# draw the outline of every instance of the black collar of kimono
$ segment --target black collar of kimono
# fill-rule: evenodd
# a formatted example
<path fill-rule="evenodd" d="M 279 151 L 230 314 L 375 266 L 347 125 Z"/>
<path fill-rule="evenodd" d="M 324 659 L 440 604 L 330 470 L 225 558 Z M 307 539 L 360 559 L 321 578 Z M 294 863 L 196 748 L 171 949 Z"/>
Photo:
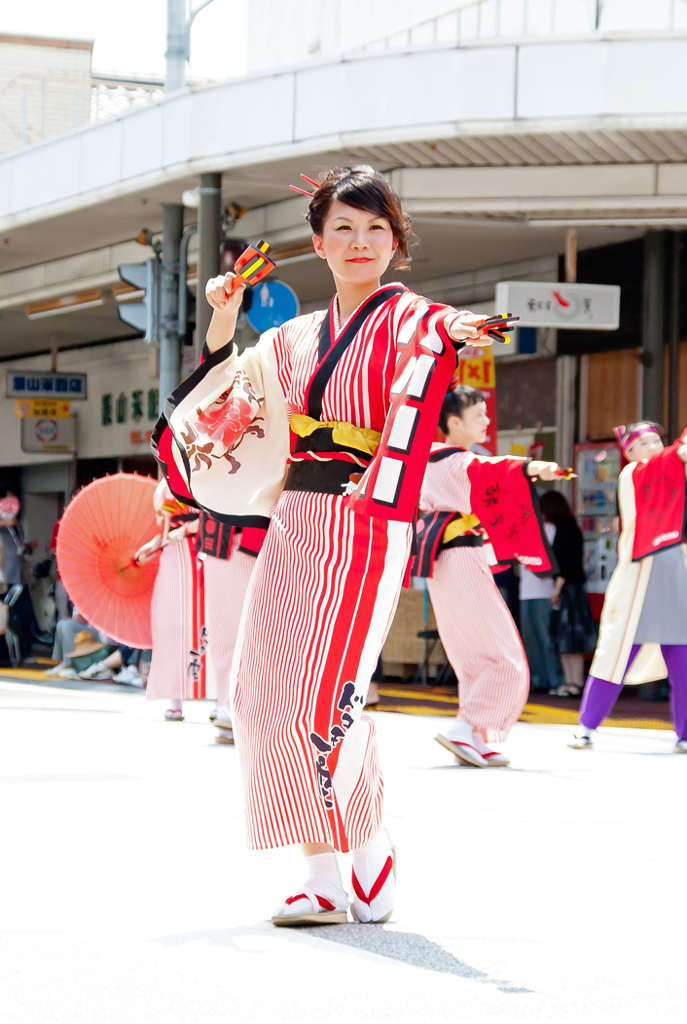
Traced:
<path fill-rule="evenodd" d="M 467 451 L 465 448 L 458 446 L 452 446 L 431 453 L 427 461 L 431 463 L 438 462 L 446 458 L 455 454 Z"/>
<path fill-rule="evenodd" d="M 336 340 L 333 336 L 333 303 L 337 300 L 334 296 L 320 328 L 318 343 L 318 366 L 310 382 L 307 397 L 307 411 L 309 416 L 317 420 L 321 419 L 324 390 L 341 358 L 357 334 L 366 318 L 390 298 L 406 291 L 402 286 L 387 286 L 372 294 L 360 307 Z"/>

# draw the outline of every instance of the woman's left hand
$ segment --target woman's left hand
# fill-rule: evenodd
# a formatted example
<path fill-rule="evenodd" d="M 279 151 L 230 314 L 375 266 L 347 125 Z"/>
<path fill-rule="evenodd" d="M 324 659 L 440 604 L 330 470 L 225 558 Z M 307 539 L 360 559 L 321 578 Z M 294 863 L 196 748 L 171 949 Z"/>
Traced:
<path fill-rule="evenodd" d="M 479 326 L 484 323 L 486 317 L 482 314 L 477 314 L 467 311 L 457 311 L 446 317 L 446 327 L 451 338 L 456 341 L 479 341 L 480 346 L 490 346 L 492 342 L 488 335 L 480 335 Z"/>

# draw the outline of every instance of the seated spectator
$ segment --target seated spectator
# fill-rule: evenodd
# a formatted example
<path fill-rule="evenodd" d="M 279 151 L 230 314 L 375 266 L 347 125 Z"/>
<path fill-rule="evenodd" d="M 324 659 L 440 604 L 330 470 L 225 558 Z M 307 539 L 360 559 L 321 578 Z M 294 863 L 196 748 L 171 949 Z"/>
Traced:
<path fill-rule="evenodd" d="M 56 625 L 54 645 L 51 659 L 59 663 L 45 672 L 47 676 L 62 678 L 77 678 L 78 674 L 72 663 L 71 658 L 66 654 L 74 649 L 77 635 L 84 632 L 90 635 L 93 641 L 99 641 L 98 632 L 88 625 L 86 621 L 75 607 L 71 618 L 60 619 Z"/>
<path fill-rule="evenodd" d="M 142 652 L 125 646 L 119 646 L 116 650 L 103 659 L 93 663 L 79 673 L 80 678 L 89 681 L 111 681 L 139 687 L 144 687 L 144 682 L 138 670 L 138 662 Z"/>
<path fill-rule="evenodd" d="M 543 579 L 521 566 L 520 571 L 520 627 L 523 644 L 530 668 L 530 690 L 536 692 L 548 692 L 559 687 L 563 682 L 562 671 L 554 645 L 551 628 L 552 608 L 551 600 L 555 589 L 554 579 Z M 553 543 L 556 529 L 552 523 L 545 522 L 545 531 L 550 543 Z"/>

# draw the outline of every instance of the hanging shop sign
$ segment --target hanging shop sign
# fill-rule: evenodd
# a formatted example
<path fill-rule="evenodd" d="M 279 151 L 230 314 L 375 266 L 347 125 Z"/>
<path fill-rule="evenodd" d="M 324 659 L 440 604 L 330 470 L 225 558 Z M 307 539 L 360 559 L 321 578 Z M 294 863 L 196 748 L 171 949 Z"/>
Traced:
<path fill-rule="evenodd" d="M 492 347 L 476 347 L 466 346 L 459 350 L 459 355 L 456 375 L 458 383 L 474 387 L 482 393 L 484 397 L 490 422 L 487 436 L 482 446 L 488 454 L 497 455 L 496 387 L 494 358 Z"/>
<path fill-rule="evenodd" d="M 70 417 L 70 400 L 40 399 L 15 399 L 15 416 L 21 418 L 44 418 L 63 419 Z"/>
<path fill-rule="evenodd" d="M 520 317 L 519 327 L 551 327 L 561 329 L 594 330 L 617 330 L 619 325 L 620 299 L 620 287 L 615 285 L 599 285 L 575 283 L 563 283 L 515 281 L 498 282 L 496 289 L 496 308 Z"/>
<path fill-rule="evenodd" d="M 34 453 L 76 453 L 77 429 L 77 416 L 71 416 L 67 418 L 45 416 L 43 417 L 26 417 L 21 419 L 21 448 L 23 452 Z"/>
<path fill-rule="evenodd" d="M 66 373 L 20 370 L 9 370 L 6 374 L 6 397 L 11 398 L 25 398 L 36 399 L 40 398 L 82 400 L 87 399 L 87 375 L 79 373 Z"/>

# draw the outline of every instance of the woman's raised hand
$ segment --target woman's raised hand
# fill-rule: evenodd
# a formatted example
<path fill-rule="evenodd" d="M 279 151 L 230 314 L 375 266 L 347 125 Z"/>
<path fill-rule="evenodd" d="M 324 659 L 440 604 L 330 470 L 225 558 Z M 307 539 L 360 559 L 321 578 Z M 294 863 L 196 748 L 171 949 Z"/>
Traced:
<path fill-rule="evenodd" d="M 241 305 L 246 284 L 240 277 L 232 273 L 227 274 L 212 278 L 207 283 L 205 289 L 205 296 L 209 304 L 216 313 L 224 315 L 236 315 Z"/>

